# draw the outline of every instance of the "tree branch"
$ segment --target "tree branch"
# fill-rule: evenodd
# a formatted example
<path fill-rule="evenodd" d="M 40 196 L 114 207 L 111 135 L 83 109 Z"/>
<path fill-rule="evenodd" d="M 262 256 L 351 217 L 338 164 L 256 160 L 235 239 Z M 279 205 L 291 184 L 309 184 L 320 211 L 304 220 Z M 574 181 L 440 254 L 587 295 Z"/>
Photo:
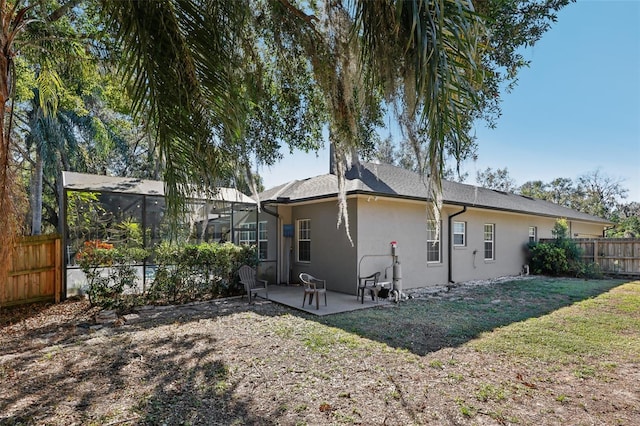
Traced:
<path fill-rule="evenodd" d="M 280 4 L 290 11 L 293 14 L 297 17 L 301 19 L 311 26 L 314 26 L 314 22 L 320 21 L 315 15 L 310 15 L 306 14 L 296 7 L 291 4 L 288 0 L 278 0 Z"/>
<path fill-rule="evenodd" d="M 52 22 L 56 21 L 66 14 L 68 11 L 80 3 L 80 0 L 71 0 L 50 14 L 47 18 L 49 22 Z"/>

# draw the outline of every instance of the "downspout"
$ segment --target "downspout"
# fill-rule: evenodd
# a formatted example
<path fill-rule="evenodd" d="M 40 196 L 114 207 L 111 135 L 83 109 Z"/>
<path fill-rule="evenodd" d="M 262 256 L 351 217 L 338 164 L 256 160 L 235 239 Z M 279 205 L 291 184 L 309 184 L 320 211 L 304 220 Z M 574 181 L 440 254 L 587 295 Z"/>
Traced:
<path fill-rule="evenodd" d="M 452 229 L 452 220 L 453 218 L 466 212 L 468 207 L 464 206 L 462 210 L 448 217 L 448 283 L 455 283 L 452 279 L 452 256 L 453 252 L 452 237 L 453 234 Z"/>

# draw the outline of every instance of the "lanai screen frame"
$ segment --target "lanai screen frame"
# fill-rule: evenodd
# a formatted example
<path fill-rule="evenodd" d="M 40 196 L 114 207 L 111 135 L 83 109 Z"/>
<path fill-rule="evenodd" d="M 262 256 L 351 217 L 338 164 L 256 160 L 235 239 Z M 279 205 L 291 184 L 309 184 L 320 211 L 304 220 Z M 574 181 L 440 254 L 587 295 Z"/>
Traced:
<path fill-rule="evenodd" d="M 67 298 L 68 280 L 68 269 L 78 270 L 79 267 L 70 265 L 69 240 L 68 208 L 69 202 L 68 198 L 70 192 L 94 192 L 104 196 L 116 197 L 120 195 L 135 196 L 141 197 L 139 205 L 144 248 L 152 248 L 155 244 L 151 245 L 147 239 L 147 231 L 149 224 L 147 220 L 147 203 L 154 198 L 164 198 L 164 182 L 134 178 L 126 178 L 70 172 L 62 172 L 62 179 L 63 192 L 60 204 L 60 214 L 63 267 L 63 297 Z M 218 188 L 217 192 L 214 197 L 195 196 L 189 199 L 187 203 L 196 206 L 204 206 L 207 217 L 207 226 L 213 219 L 208 207 L 214 207 L 210 210 L 219 210 L 218 219 L 225 212 L 229 212 L 229 228 L 230 238 L 225 239 L 238 245 L 240 228 L 236 226 L 247 221 L 236 222 L 233 215 L 237 212 L 249 212 L 245 217 L 258 211 L 258 203 L 250 197 L 233 188 Z M 142 267 L 142 286 L 146 289 L 147 268 L 155 264 L 146 259 L 135 267 Z M 258 214 L 255 214 L 255 226 L 258 230 Z M 258 232 L 256 232 L 256 246 L 258 243 Z"/>

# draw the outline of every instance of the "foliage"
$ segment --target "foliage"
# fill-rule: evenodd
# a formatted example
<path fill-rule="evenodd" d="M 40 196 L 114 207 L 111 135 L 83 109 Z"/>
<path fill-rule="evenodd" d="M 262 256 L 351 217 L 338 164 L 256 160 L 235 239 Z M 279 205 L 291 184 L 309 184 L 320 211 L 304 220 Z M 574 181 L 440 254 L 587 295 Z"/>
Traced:
<path fill-rule="evenodd" d="M 160 244 L 154 252 L 157 269 L 153 280 L 144 294 L 139 294 L 140 290 L 135 265 L 141 264 L 148 255 L 147 251 L 141 248 L 114 245 L 97 240 L 85 242 L 83 249 L 77 253 L 76 259 L 88 282 L 87 294 L 92 305 L 114 308 L 122 308 L 129 304 L 144 302 L 181 302 L 243 293 L 239 285 L 236 271 L 244 264 L 255 266 L 257 262 L 257 251 L 255 247 L 239 246 L 229 243 L 211 243 L 174 245 L 167 243 Z M 126 299 L 127 294 L 133 295 Z"/>
<path fill-rule="evenodd" d="M 88 282 L 87 292 L 91 306 L 98 306 L 116 308 L 122 307 L 124 303 L 123 294 L 128 290 L 135 290 L 137 277 L 134 265 L 141 263 L 147 255 L 146 250 L 140 248 L 124 247 L 115 248 L 113 244 L 108 243 L 97 240 L 85 241 L 82 251 L 75 256 Z"/>
<path fill-rule="evenodd" d="M 582 253 L 579 247 L 572 239 L 568 238 L 568 223 L 566 219 L 558 219 L 554 225 L 552 230 L 553 240 L 550 242 L 533 242 L 528 244 L 529 254 L 529 263 L 532 273 L 536 274 L 556 276 L 573 276 L 583 278 L 596 278 L 602 276 L 598 265 L 592 262 L 586 262 L 581 259 Z"/>
<path fill-rule="evenodd" d="M 585 173 L 574 180 L 567 178 L 557 178 L 547 183 L 540 181 L 533 181 L 527 182 L 520 187 L 518 192 L 522 195 L 545 200 L 573 209 L 596 216 L 608 219 L 615 219 L 618 206 L 624 206 L 619 202 L 626 197 L 628 190 L 622 186 L 621 180 L 612 177 L 598 170 Z"/>
<path fill-rule="evenodd" d="M 612 222 L 616 225 L 611 229 L 607 230 L 607 237 L 628 238 L 636 238 L 640 237 L 640 202 L 631 202 L 624 204 L 618 204 L 611 217 Z"/>
<path fill-rule="evenodd" d="M 238 246 L 228 242 L 224 243 L 177 244 L 164 242 L 157 246 L 154 252 L 154 259 L 157 266 L 155 277 L 145 295 L 148 300 L 155 301 L 183 302 L 189 300 L 237 294 L 241 291 L 236 271 L 244 264 L 256 267 L 258 259 L 256 246 Z"/>
<path fill-rule="evenodd" d="M 267 165 L 280 157 L 281 143 L 291 149 L 318 149 L 324 127 L 335 147 L 340 191 L 340 217 L 347 221 L 344 175 L 354 156 L 369 149 L 377 140 L 376 130 L 386 110 L 395 112 L 416 155 L 419 171 L 428 173 L 438 189 L 446 151 L 457 159 L 467 155 L 474 142 L 470 135 L 471 123 L 479 117 L 498 117 L 499 85 L 514 81 L 518 70 L 526 64 L 518 54 L 520 47 L 534 44 L 569 0 L 539 1 L 379 1 L 268 1 L 170 0 L 127 2 L 109 0 L 98 2 L 5 2 L 0 8 L 0 18 L 5 22 L 0 39 L 0 102 L 4 112 L 13 111 L 9 83 L 20 79 L 16 72 L 24 69 L 24 81 L 37 85 L 43 116 L 54 116 L 56 109 L 72 111 L 80 118 L 92 110 L 77 100 L 92 90 L 78 91 L 70 76 L 89 71 L 81 65 L 100 62 L 107 75 L 118 65 L 117 90 L 128 95 L 121 103 L 117 95 L 106 103 L 115 110 L 131 98 L 132 114 L 148 135 L 149 154 L 157 158 L 167 187 L 168 217 L 178 219 L 190 190 L 211 191 L 223 180 L 242 172 L 250 181 L 251 160 Z M 2 112 L 0 154 L 0 251 L 5 250 L 7 237 L 16 231 L 9 213 L 14 213 L 10 152 L 11 127 L 5 124 Z M 109 142 L 109 133 L 117 127 L 100 124 L 97 115 L 88 117 L 95 125 L 94 140 Z M 22 54 L 32 66 L 13 69 L 9 64 Z M 28 90 L 18 90 L 19 96 L 28 96 Z M 106 97 L 114 96 L 114 90 L 105 90 Z M 109 170 L 108 161 L 100 172 Z"/>
<path fill-rule="evenodd" d="M 530 260 L 529 262 L 532 274 L 557 276 L 566 275 L 569 270 L 569 264 L 564 250 L 550 243 L 529 243 L 529 252 Z"/>
<path fill-rule="evenodd" d="M 486 188 L 507 192 L 513 192 L 516 188 L 515 180 L 509 176 L 508 168 L 494 170 L 495 172 L 488 166 L 487 169 L 483 171 L 478 171 L 476 174 L 476 180 L 479 186 Z"/>

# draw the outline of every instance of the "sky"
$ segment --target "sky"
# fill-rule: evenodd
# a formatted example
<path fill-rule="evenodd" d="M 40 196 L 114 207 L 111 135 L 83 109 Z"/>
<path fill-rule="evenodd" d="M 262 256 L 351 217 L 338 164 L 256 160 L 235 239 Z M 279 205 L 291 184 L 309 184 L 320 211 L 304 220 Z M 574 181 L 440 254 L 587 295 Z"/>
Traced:
<path fill-rule="evenodd" d="M 640 201 L 640 0 L 579 0 L 559 11 L 558 20 L 536 45 L 524 51 L 525 58 L 531 61 L 530 67 L 520 70 L 516 89 L 502 95 L 502 113 L 494 130 L 479 122 L 474 130 L 479 148 L 477 161 L 464 162 L 463 168 L 469 175 L 466 183 L 475 184 L 475 172 L 506 167 L 518 186 L 533 179 L 548 182 L 559 177 L 574 179 L 596 170 L 616 180 L 629 190 L 626 201 Z M 329 173 L 328 142 L 318 153 L 286 152 L 283 160 L 271 167 L 263 167 L 258 170 L 267 189 L 289 181 Z"/>

